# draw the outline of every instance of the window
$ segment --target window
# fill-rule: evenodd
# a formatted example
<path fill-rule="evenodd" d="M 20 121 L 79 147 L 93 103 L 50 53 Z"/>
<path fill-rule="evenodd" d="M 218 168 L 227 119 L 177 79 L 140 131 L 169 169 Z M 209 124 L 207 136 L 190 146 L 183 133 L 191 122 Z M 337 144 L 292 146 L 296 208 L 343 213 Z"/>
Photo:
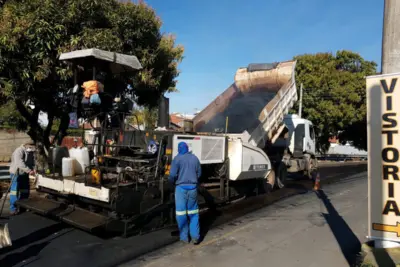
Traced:
<path fill-rule="evenodd" d="M 315 138 L 315 134 L 313 128 L 313 126 L 311 125 L 309 125 L 309 130 L 310 138 L 314 140 Z"/>

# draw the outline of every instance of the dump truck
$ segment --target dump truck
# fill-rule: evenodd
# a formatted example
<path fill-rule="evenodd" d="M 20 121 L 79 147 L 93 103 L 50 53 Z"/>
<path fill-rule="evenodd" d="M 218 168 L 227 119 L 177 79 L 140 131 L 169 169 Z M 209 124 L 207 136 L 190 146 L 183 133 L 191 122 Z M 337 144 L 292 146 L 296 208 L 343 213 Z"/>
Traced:
<path fill-rule="evenodd" d="M 296 61 L 288 61 L 271 64 L 252 64 L 237 71 L 232 85 L 198 114 L 184 132 L 169 130 L 169 98 L 160 97 L 158 128 L 152 131 L 128 130 L 125 125 L 126 117 L 133 114 L 129 104 L 124 104 L 131 98 L 127 95 L 113 95 L 113 88 L 104 88 L 104 92 L 99 92 L 101 102 L 109 105 L 80 106 L 79 114 L 88 120 L 97 117 L 100 121 L 99 126 L 94 126 L 83 147 L 69 150 L 61 147 L 53 147 L 49 162 L 50 170 L 38 170 L 36 189 L 49 195 L 47 199 L 32 198 L 21 200 L 16 204 L 32 211 L 67 223 L 90 232 L 106 230 L 126 236 L 140 232 L 144 229 L 154 229 L 174 223 L 174 188 L 167 181 L 172 160 L 178 153 L 178 143 L 183 141 L 188 144 L 190 152 L 198 157 L 202 166 L 202 176 L 199 182 L 200 206 L 227 205 L 241 199 L 284 187 L 288 173 L 297 173 L 310 177 L 317 167 L 315 156 L 315 137 L 312 122 L 288 113 L 298 99 L 294 73 Z M 70 63 L 75 72 L 74 87 L 83 82 L 77 78 L 79 70 L 92 73 L 95 80 L 97 71 L 105 71 L 116 75 L 125 72 L 139 71 L 141 66 L 135 57 L 94 49 L 89 49 L 62 54 L 60 59 Z M 82 97 L 82 91 L 72 90 L 76 97 Z M 111 99 L 112 104 L 102 99 Z"/>
<path fill-rule="evenodd" d="M 288 172 L 295 173 L 302 172 L 311 178 L 312 174 L 317 169 L 317 161 L 315 157 L 315 135 L 312 123 L 308 120 L 301 118 L 294 114 L 288 114 L 298 98 L 295 80 L 295 70 L 296 60 L 278 63 L 266 64 L 251 64 L 246 68 L 239 68 L 236 73 L 234 83 L 221 94 L 194 118 L 194 128 L 196 132 L 219 132 L 224 131 L 229 140 L 229 158 L 231 162 L 230 180 L 255 178 L 259 173 L 251 173 L 255 168 L 262 173 L 272 187 L 283 188 Z M 235 170 L 241 165 L 241 170 Z"/>

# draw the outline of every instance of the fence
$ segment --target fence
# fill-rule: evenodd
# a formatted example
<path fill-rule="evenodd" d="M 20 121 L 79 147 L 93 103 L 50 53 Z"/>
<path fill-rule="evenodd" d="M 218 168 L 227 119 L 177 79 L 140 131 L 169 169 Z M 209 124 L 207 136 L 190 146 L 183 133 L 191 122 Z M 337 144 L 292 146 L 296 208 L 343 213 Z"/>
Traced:
<path fill-rule="evenodd" d="M 0 162 L 8 162 L 10 161 L 11 155 L 16 148 L 22 144 L 31 141 L 30 137 L 26 134 L 15 130 L 0 130 Z"/>
<path fill-rule="evenodd" d="M 10 162 L 13 151 L 20 145 L 31 141 L 30 137 L 26 134 L 22 132 L 19 132 L 15 130 L 10 130 L 0 129 L 0 162 Z M 69 148 L 74 147 L 76 138 L 78 146 L 82 145 L 82 137 L 67 136 L 63 139 L 62 146 L 65 146 Z"/>

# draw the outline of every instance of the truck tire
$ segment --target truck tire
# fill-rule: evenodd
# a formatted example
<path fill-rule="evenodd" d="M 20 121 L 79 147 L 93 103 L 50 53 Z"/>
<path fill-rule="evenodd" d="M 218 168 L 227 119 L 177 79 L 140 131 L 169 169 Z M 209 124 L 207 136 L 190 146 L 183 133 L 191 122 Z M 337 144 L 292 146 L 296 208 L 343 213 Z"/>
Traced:
<path fill-rule="evenodd" d="M 284 187 L 286 183 L 287 177 L 287 167 L 283 162 L 279 162 L 276 168 L 275 174 L 276 173 L 275 179 L 276 183 L 275 183 L 277 188 L 280 189 Z"/>

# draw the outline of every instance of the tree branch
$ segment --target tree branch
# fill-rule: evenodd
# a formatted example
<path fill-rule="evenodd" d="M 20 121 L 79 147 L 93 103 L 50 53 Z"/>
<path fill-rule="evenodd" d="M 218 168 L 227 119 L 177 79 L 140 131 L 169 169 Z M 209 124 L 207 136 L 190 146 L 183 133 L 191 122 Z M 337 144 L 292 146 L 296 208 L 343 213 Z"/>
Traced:
<path fill-rule="evenodd" d="M 63 117 L 62 115 L 61 120 L 59 128 L 59 133 L 60 133 L 59 137 L 57 141 L 57 144 L 60 146 L 62 143 L 63 139 L 67 134 L 67 132 L 69 124 L 69 115 L 67 114 L 63 114 Z"/>
<path fill-rule="evenodd" d="M 43 136 L 43 131 L 38 122 L 38 119 L 40 111 L 38 108 L 35 108 L 31 114 L 20 99 L 16 99 L 15 101 L 17 109 L 20 113 L 25 119 L 27 121 L 30 128 L 28 132 L 27 131 L 28 134 L 34 142 L 38 142 L 39 141 L 44 143 Z"/>
<path fill-rule="evenodd" d="M 53 124 L 54 120 L 55 117 L 53 112 L 48 112 L 48 124 L 44 132 L 43 133 L 44 147 L 45 145 L 46 149 L 49 149 L 51 145 L 49 138 Z"/>

